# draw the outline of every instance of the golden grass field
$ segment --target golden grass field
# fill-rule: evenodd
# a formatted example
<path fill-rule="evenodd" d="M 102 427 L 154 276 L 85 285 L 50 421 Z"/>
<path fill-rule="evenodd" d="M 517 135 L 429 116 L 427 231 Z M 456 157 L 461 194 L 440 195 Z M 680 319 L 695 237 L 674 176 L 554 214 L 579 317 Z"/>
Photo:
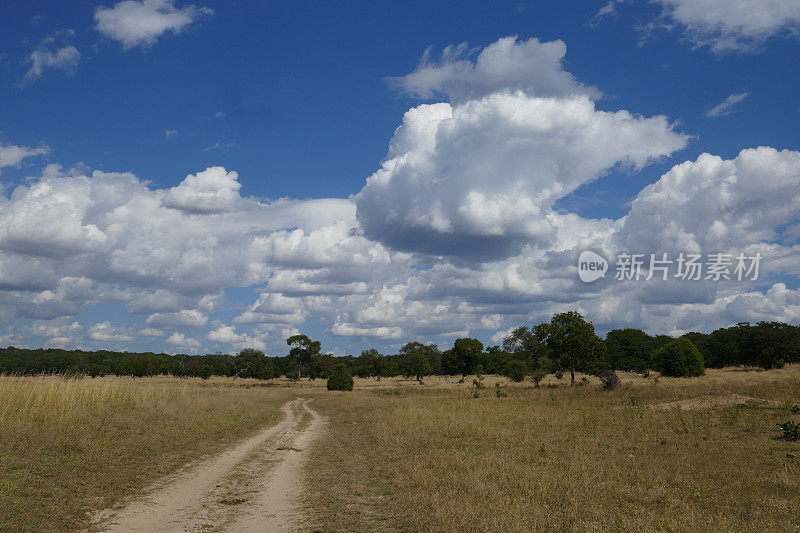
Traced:
<path fill-rule="evenodd" d="M 689 411 L 654 411 L 647 405 L 703 396 L 717 389 L 782 402 L 800 403 L 800 364 L 783 370 L 759 371 L 709 370 L 705 377 L 687 379 L 624 377 L 621 389 L 610 393 L 597 390 L 596 381 L 581 387 L 535 388 L 529 383 L 500 386 L 509 395 L 498 399 L 493 388 L 500 378 L 486 379 L 489 387 L 474 398 L 470 377 L 460 386 L 452 379 L 428 379 L 425 384 L 381 382 L 377 389 L 358 379 L 355 392 L 326 395 L 317 405 L 330 418 L 328 434 L 316 444 L 308 470 L 306 504 L 313 525 L 324 531 L 548 531 L 552 530 L 627 531 L 787 531 L 800 529 L 800 442 L 779 441 L 777 423 L 800 417 L 783 408 L 744 408 L 721 406 Z"/>
<path fill-rule="evenodd" d="M 89 512 L 115 504 L 125 496 L 140 490 L 149 482 L 201 456 L 217 452 L 230 443 L 278 420 L 281 403 L 294 396 L 287 388 L 267 387 L 256 381 L 211 380 L 163 378 L 134 379 L 117 377 L 70 379 L 57 376 L 41 377 L 0 377 L 0 531 L 33 531 L 77 529 L 89 524 Z"/>
<path fill-rule="evenodd" d="M 154 480 L 202 456 L 212 454 L 278 420 L 280 405 L 293 397 L 313 398 L 313 408 L 328 418 L 323 433 L 308 449 L 302 506 L 308 531 L 527 531 L 546 530 L 787 531 L 800 529 L 800 442 L 779 441 L 777 423 L 799 418 L 782 405 L 800 403 L 800 364 L 774 371 L 710 370 L 700 379 L 649 378 L 624 374 L 622 387 L 614 392 L 599 392 L 596 379 L 573 389 L 551 376 L 538 390 L 529 382 L 513 384 L 493 375 L 485 378 L 486 389 L 475 390 L 470 376 L 463 384 L 453 377 L 426 378 L 423 386 L 406 379 L 357 379 L 354 392 L 327 392 L 323 380 L 294 382 L 220 379 L 129 378 L 0 377 L 0 530 L 60 530 L 87 527 L 90 512 L 113 506 Z M 739 407 L 695 402 L 690 410 L 653 410 L 649 406 L 706 396 L 716 390 L 773 401 L 766 406 Z M 495 383 L 507 396 L 497 398 Z"/>

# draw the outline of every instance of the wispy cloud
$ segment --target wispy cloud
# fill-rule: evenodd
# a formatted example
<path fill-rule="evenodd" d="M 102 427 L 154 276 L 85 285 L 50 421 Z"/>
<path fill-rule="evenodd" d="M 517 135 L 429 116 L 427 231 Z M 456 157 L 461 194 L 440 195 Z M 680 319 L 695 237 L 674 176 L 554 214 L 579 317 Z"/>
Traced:
<path fill-rule="evenodd" d="M 214 144 L 203 148 L 203 152 L 207 152 L 216 150 L 220 150 L 224 151 L 234 146 L 235 146 L 235 142 L 221 143 L 218 142 Z"/>
<path fill-rule="evenodd" d="M 706 112 L 706 116 L 713 118 L 717 118 L 731 114 L 735 106 L 749 96 L 749 93 L 745 92 L 741 93 L 734 93 L 728 96 L 724 101 Z"/>
<path fill-rule="evenodd" d="M 138 46 L 147 47 L 153 44 L 163 34 L 169 31 L 178 34 L 187 26 L 197 21 L 203 15 L 213 14 L 213 10 L 205 7 L 197 7 L 193 5 L 187 5 L 179 9 L 174 6 L 174 0 L 126 0 L 117 3 L 111 8 L 100 6 L 95 10 L 96 29 L 105 36 L 121 43 L 126 50 Z"/>
<path fill-rule="evenodd" d="M 164 136 L 166 140 L 176 136 L 178 133 L 178 131 L 173 129 L 168 129 L 164 131 Z"/>
<path fill-rule="evenodd" d="M 22 85 L 28 84 L 34 81 L 40 77 L 46 69 L 54 69 L 61 70 L 70 75 L 74 75 L 77 69 L 81 56 L 80 52 L 73 45 L 68 45 L 54 51 L 46 49 L 41 49 L 33 51 L 25 61 L 31 65 L 25 76 Z"/>

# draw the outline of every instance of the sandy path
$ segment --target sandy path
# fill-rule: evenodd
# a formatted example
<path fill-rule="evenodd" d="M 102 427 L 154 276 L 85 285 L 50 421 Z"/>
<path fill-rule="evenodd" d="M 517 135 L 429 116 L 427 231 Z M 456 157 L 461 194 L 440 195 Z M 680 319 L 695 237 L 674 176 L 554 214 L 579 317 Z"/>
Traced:
<path fill-rule="evenodd" d="M 146 496 L 131 503 L 118 512 L 105 511 L 99 515 L 102 530 L 113 532 L 169 532 L 205 530 L 256 531 L 284 531 L 293 529 L 293 508 L 299 489 L 299 469 L 304 451 L 276 450 L 275 440 L 284 440 L 280 448 L 290 447 L 302 450 L 316 435 L 322 420 L 308 405 L 311 400 L 296 399 L 281 406 L 285 416 L 282 421 L 224 452 L 156 485 Z M 237 510 L 237 521 L 232 521 L 218 499 L 218 492 L 228 478 L 240 475 L 242 470 L 259 479 L 255 496 L 246 500 Z M 299 430 L 306 412 L 311 415 L 311 422 L 303 431 Z M 287 446 L 286 439 L 292 439 Z"/>
<path fill-rule="evenodd" d="M 295 438 L 290 450 L 286 450 L 286 456 L 271 473 L 264 490 L 260 491 L 252 505 L 245 509 L 245 513 L 231 530 L 237 532 L 256 533 L 286 531 L 296 531 L 294 511 L 294 504 L 300 495 L 300 476 L 302 463 L 306 454 L 305 450 L 319 431 L 322 421 L 320 416 L 308 406 L 310 399 L 303 403 L 303 407 L 312 417 L 310 424 Z"/>

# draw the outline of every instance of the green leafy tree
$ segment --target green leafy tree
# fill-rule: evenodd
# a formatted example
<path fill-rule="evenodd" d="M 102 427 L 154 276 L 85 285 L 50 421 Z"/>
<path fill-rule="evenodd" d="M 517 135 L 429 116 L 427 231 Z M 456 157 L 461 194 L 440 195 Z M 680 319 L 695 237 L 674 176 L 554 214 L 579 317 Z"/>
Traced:
<path fill-rule="evenodd" d="M 645 371 L 649 365 L 649 354 L 653 348 L 653 337 L 638 329 L 629 328 L 625 329 L 617 329 L 609 331 L 605 340 L 608 361 L 611 368 L 619 370 L 641 372 Z"/>
<path fill-rule="evenodd" d="M 587 372 L 597 371 L 597 366 L 604 352 L 602 340 L 596 335 L 593 324 L 585 320 L 581 314 L 574 311 L 556 314 L 549 323 L 540 327 L 540 333 L 546 335 L 545 342 L 557 365 L 561 368 L 569 369 L 571 378 L 570 383 L 574 387 L 576 370 Z"/>
<path fill-rule="evenodd" d="M 407 377 L 414 377 L 421 385 L 423 382 L 423 377 L 433 373 L 434 365 L 432 364 L 439 354 L 436 345 L 427 345 L 417 342 L 409 342 L 401 348 L 401 360 L 403 374 Z"/>
<path fill-rule="evenodd" d="M 526 363 L 520 359 L 515 359 L 510 361 L 509 361 L 505 368 L 504 373 L 505 375 L 515 382 L 522 382 L 528 373 L 528 369 Z"/>
<path fill-rule="evenodd" d="M 515 329 L 507 336 L 503 339 L 503 346 L 504 350 L 512 354 L 514 358 L 523 360 L 532 368 L 536 366 L 536 361 L 541 357 L 545 357 L 549 355 L 548 347 L 545 342 L 547 332 L 540 326 L 533 328 L 522 326 Z"/>
<path fill-rule="evenodd" d="M 259 374 L 267 364 L 267 359 L 264 353 L 260 350 L 253 348 L 243 348 L 235 358 L 234 364 L 235 366 L 235 376 L 246 378 L 253 377 L 258 377 Z"/>
<path fill-rule="evenodd" d="M 474 372 L 476 366 L 480 363 L 483 350 L 483 345 L 479 340 L 472 338 L 460 338 L 455 340 L 453 348 L 450 351 L 452 355 L 454 365 L 456 372 L 460 373 L 465 376 Z"/>
<path fill-rule="evenodd" d="M 293 358 L 296 362 L 298 370 L 298 378 L 301 377 L 301 373 L 304 371 L 308 373 L 314 365 L 315 359 L 319 356 L 321 349 L 321 342 L 312 340 L 307 336 L 303 334 L 298 334 L 292 336 L 287 339 L 287 345 L 291 346 L 289 356 Z"/>

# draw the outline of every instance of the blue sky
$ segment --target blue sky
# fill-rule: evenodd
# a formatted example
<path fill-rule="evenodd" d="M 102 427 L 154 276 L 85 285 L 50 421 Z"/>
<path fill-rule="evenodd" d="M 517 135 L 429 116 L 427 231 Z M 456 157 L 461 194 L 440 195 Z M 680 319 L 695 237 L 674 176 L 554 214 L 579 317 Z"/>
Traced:
<path fill-rule="evenodd" d="M 624 325 L 668 332 L 719 327 L 740 318 L 798 320 L 795 258 L 797 209 L 785 204 L 788 192 L 800 190 L 793 167 L 800 128 L 798 11 L 791 0 L 761 4 L 759 17 L 718 0 L 635 2 L 408 2 L 401 5 L 370 2 L 148 2 L 4 3 L 0 8 L 0 146 L 29 149 L 30 155 L 0 167 L 6 199 L 4 223 L 18 231 L 0 243 L 2 300 L 0 343 L 188 351 L 232 351 L 251 344 L 280 352 L 283 334 L 297 329 L 323 338 L 327 348 L 343 354 L 374 345 L 388 351 L 414 337 L 444 344 L 465 333 L 495 344 L 507 328 L 539 319 L 565 305 L 579 308 L 603 330 Z M 365 187 L 366 180 L 393 156 L 386 151 L 408 111 L 427 103 L 480 107 L 492 95 L 475 92 L 488 75 L 495 94 L 522 91 L 527 99 L 548 97 L 566 101 L 583 89 L 539 95 L 541 80 L 565 74 L 581 87 L 594 87 L 589 113 L 629 111 L 653 137 L 640 151 L 614 146 L 586 156 L 588 175 L 571 178 L 567 193 L 543 200 L 538 177 L 527 187 L 508 181 L 506 197 L 528 197 L 549 229 L 514 221 L 459 218 L 470 192 L 492 190 L 491 181 L 520 170 L 488 157 L 470 163 L 476 175 L 446 174 L 452 187 L 421 187 L 414 170 L 392 177 L 395 188 Z M 703 251 L 740 250 L 780 243 L 769 277 L 750 287 L 720 284 L 698 309 L 680 308 L 680 295 L 658 306 L 622 304 L 621 289 L 608 286 L 593 291 L 554 282 L 553 259 L 588 246 L 618 254 L 621 241 L 650 253 L 673 249 L 663 240 L 634 242 L 610 223 L 631 213 L 631 202 L 672 168 L 705 152 L 733 162 L 742 149 L 771 146 L 785 159 L 740 171 L 775 195 L 763 198 L 755 211 L 721 198 L 717 206 L 684 205 L 679 209 L 721 213 L 717 221 L 742 239 L 701 237 L 702 227 L 682 228 Z M 139 278 L 114 266 L 126 245 L 114 228 L 159 240 L 130 216 L 112 224 L 119 202 L 105 202 L 94 172 L 134 174 L 140 192 L 164 197 L 163 209 L 182 212 L 193 234 L 173 235 L 169 250 L 200 238 L 229 239 L 210 230 L 256 205 L 295 202 L 286 219 L 236 224 L 268 241 L 301 230 L 292 258 L 252 259 L 263 271 L 250 264 L 229 265 L 223 254 L 251 254 L 254 242 L 201 247 L 214 261 L 198 273 L 188 268 L 166 276 L 172 257 L 159 272 Z M 434 87 L 419 99 L 402 76 L 421 71 L 421 57 L 430 46 L 429 66 L 435 69 L 472 62 L 493 43 L 506 36 L 519 36 L 510 52 L 535 53 L 547 43 L 562 41 L 567 52 L 553 64 L 471 75 L 472 97 L 463 101 Z M 89 180 L 89 205 L 74 205 L 76 240 L 97 238 L 97 246 L 73 249 L 68 235 L 27 226 L 25 216 L 63 218 L 64 212 L 30 196 L 34 184 L 73 183 L 80 175 Z M 211 166 L 227 169 L 206 179 L 225 208 L 189 205 L 197 197 L 165 192 Z M 495 124 L 488 113 L 458 140 L 504 141 L 508 123 Z M 309 258 L 324 244 L 349 256 L 381 256 L 380 264 Z M 260 295 L 284 311 L 248 319 L 240 318 Z M 580 216 L 581 238 L 545 213 Z M 531 285 L 520 292 L 504 275 L 522 268 Z M 427 227 L 429 216 L 442 205 L 447 224 Z M 449 173 L 456 163 L 433 158 L 426 167 Z M 469 43 L 460 56 L 442 57 L 445 46 Z M 738 228 L 724 214 L 765 221 Z M 776 283 L 788 291 L 788 300 L 769 300 Z M 374 217 L 394 210 L 409 226 Z M 731 301 L 765 300 L 746 312 Z M 614 295 L 620 299 L 619 309 L 598 309 Z M 561 165 L 532 157 L 519 165 Z M 775 170 L 777 164 L 789 181 L 771 183 Z M 458 160 L 456 147 L 439 146 L 438 151 Z M 338 199 L 336 206 L 306 203 L 314 199 Z M 596 143 L 618 131 L 613 123 L 608 133 L 585 141 Z M 20 301 L 49 301 L 25 311 Z M 660 131 L 644 119 L 664 116 Z M 499 110 L 528 102 L 497 103 Z M 711 179 L 698 166 L 696 180 Z M 322 230 L 342 224 L 335 236 Z M 734 104 L 709 113 L 729 98 Z M 766 210 L 781 214 L 765 222 Z M 287 319 L 291 306 L 303 311 Z M 474 292 L 475 283 L 494 287 Z M 142 210 L 142 225 L 153 218 Z M 565 160 L 585 157 L 579 150 Z M 22 225 L 33 233 L 19 236 Z M 696 290 L 679 287 L 678 295 Z"/>

